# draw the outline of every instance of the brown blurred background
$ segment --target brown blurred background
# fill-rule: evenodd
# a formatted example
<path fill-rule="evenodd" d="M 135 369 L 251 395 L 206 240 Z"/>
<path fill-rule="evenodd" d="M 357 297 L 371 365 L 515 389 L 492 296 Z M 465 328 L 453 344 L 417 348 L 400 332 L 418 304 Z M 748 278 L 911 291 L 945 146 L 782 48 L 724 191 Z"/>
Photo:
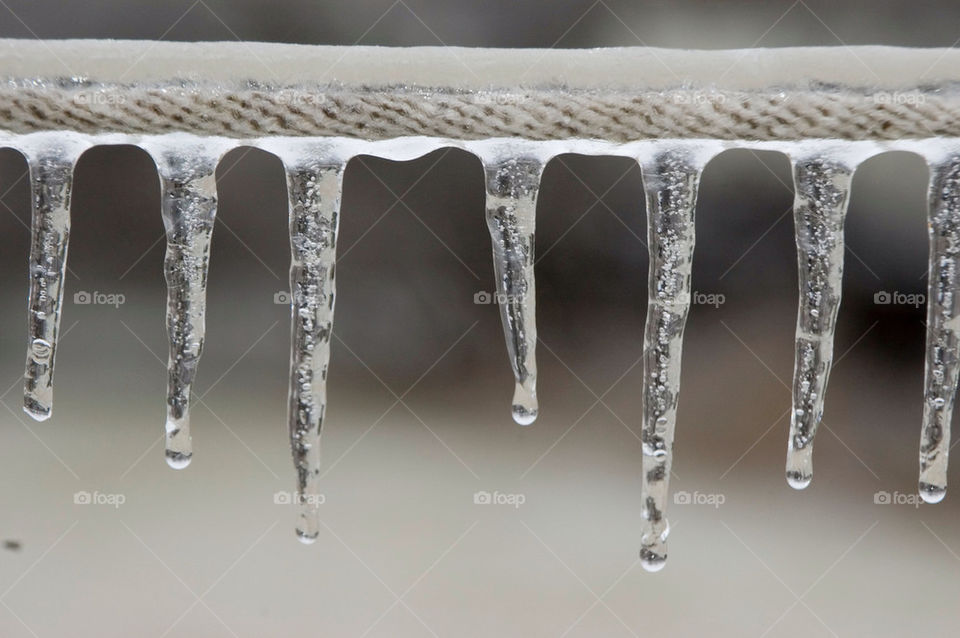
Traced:
<path fill-rule="evenodd" d="M 923 306 L 875 303 L 877 293 L 923 294 L 926 288 L 925 165 L 917 156 L 896 152 L 869 160 L 857 171 L 847 225 L 846 269 L 834 367 L 809 490 L 794 493 L 783 479 L 797 292 L 789 165 L 782 154 L 729 150 L 708 165 L 701 188 L 693 288 L 724 303 L 694 306 L 687 330 L 672 490 L 708 504 L 671 504 L 670 561 L 663 573 L 648 575 L 638 567 L 640 367 L 647 270 L 645 215 L 639 169 L 624 158 L 557 157 L 546 169 L 538 207 L 537 288 L 541 417 L 526 429 L 510 420 L 511 377 L 496 307 L 473 304 L 475 294 L 493 287 L 480 162 L 464 152 L 445 149 L 407 163 L 364 157 L 351 161 L 345 179 L 339 246 L 337 314 L 324 438 L 324 528 L 316 545 L 304 548 L 293 538 L 294 511 L 273 501 L 294 485 L 285 429 L 289 310 L 273 298 L 287 287 L 288 248 L 283 174 L 276 158 L 245 147 L 229 153 L 219 169 L 220 204 L 210 275 L 207 343 L 195 390 L 193 465 L 180 473 L 166 468 L 162 451 L 166 345 L 158 182 L 150 159 L 135 147 L 102 147 L 84 154 L 76 174 L 70 265 L 52 420 L 37 425 L 20 412 L 30 202 L 23 158 L 11 150 L 0 150 L 0 390 L 0 445 L 5 451 L 0 477 L 0 636 L 648 636 L 854 636 L 953 635 L 959 620 L 960 525 L 956 495 L 935 506 L 915 504 L 923 367 Z M 528 47 L 652 46 L 699 48 L 876 44 L 951 47 L 960 36 L 960 6 L 943 2 L 388 2 L 6 2 L 0 6 L 0 36 L 280 41 L 298 43 Z M 80 291 L 124 295 L 120 306 L 72 303 Z M 480 491 L 521 496 L 521 506 L 474 504 Z M 122 505 L 73 503 L 84 491 Z"/>

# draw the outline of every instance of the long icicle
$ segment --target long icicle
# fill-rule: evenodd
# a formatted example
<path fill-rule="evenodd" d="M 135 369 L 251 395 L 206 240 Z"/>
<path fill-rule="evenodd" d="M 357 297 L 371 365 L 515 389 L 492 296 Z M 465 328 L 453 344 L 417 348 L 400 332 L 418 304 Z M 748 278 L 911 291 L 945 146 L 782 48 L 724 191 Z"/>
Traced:
<path fill-rule="evenodd" d="M 950 426 L 960 367 L 960 255 L 960 156 L 954 155 L 931 166 L 928 201 L 929 256 L 924 404 L 920 449 L 919 493 L 927 503 L 938 503 L 946 494 L 948 457 L 950 444 Z"/>
<path fill-rule="evenodd" d="M 792 160 L 795 190 L 794 212 L 799 278 L 799 303 L 795 344 L 795 363 L 792 394 L 792 414 L 786 464 L 786 477 L 790 486 L 796 489 L 805 489 L 812 480 L 812 463 L 813 441 L 824 411 L 824 397 L 832 364 L 834 335 L 841 294 L 844 248 L 843 230 L 854 168 L 850 164 L 825 156 L 815 155 Z"/>
<path fill-rule="evenodd" d="M 297 537 L 304 543 L 314 543 L 319 533 L 319 513 L 320 437 L 326 406 L 326 388 L 334 314 L 336 243 L 345 162 L 317 153 L 304 153 L 284 158 L 288 189 L 291 256 L 290 279 L 292 329 L 288 421 L 292 453 L 297 474 L 296 502 L 298 507 Z"/>
<path fill-rule="evenodd" d="M 203 348 L 205 333 L 206 292 L 210 245 L 217 207 L 216 167 L 225 150 L 221 144 L 198 141 L 181 141 L 177 143 L 162 143 L 156 146 L 144 145 L 153 157 L 158 168 L 161 190 L 161 211 L 166 233 L 167 244 L 164 262 L 164 271 L 167 284 L 167 324 L 169 345 L 165 458 L 170 468 L 181 469 L 187 467 L 192 459 L 189 411 L 192 385 Z"/>
<path fill-rule="evenodd" d="M 534 422 L 538 413 L 535 352 L 537 340 L 535 313 L 535 289 L 534 268 L 536 200 L 544 165 L 540 159 L 529 157 L 516 157 L 494 162 L 485 162 L 486 192 L 486 218 L 492 241 L 497 295 L 508 351 L 516 382 L 512 405 L 513 418 L 519 424 L 528 425 Z"/>
<path fill-rule="evenodd" d="M 641 564 L 648 571 L 658 571 L 666 564 L 669 523 L 664 515 L 668 492 L 680 381 L 683 332 L 690 307 L 692 262 L 695 239 L 695 206 L 699 182 L 705 160 L 689 156 L 681 151 L 666 151 L 641 159 L 647 203 L 649 264 L 648 306 L 644 338 L 642 430 L 642 497 Z"/>
<path fill-rule="evenodd" d="M 79 157 L 88 145 L 69 138 L 50 140 L 44 137 L 40 144 L 30 145 L 23 151 L 28 161 L 31 187 L 32 215 L 29 284 L 28 346 L 25 369 L 24 400 L 24 411 L 39 422 L 51 417 L 54 367 L 63 297 L 70 227 L 70 204 L 74 170 Z"/>

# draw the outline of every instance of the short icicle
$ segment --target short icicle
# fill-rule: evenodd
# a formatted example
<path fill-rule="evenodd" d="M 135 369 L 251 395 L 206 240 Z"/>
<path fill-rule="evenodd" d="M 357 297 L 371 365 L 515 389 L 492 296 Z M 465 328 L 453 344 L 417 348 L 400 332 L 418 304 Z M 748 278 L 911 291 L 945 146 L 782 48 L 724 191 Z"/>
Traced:
<path fill-rule="evenodd" d="M 79 156 L 90 145 L 69 135 L 40 134 L 22 146 L 22 151 L 28 160 L 31 190 L 32 220 L 30 253 L 28 339 L 24 391 L 24 411 L 38 421 L 48 420 L 52 412 L 52 385 L 64 288 L 70 227 L 70 204 L 74 169 Z"/>
<path fill-rule="evenodd" d="M 206 292 L 211 239 L 217 207 L 215 171 L 220 159 L 229 147 L 219 140 L 203 140 L 189 136 L 172 135 L 142 143 L 157 164 L 161 189 L 161 212 L 166 233 L 167 245 L 164 261 L 164 271 L 167 284 L 167 326 L 169 342 L 166 436 L 165 454 L 168 465 L 176 470 L 188 467 L 192 459 L 192 447 L 189 412 L 192 386 L 203 347 L 205 334 Z"/>
<path fill-rule="evenodd" d="M 289 203 L 289 223 L 291 254 L 290 281 L 291 319 L 291 352 L 288 415 L 289 436 L 297 477 L 295 500 L 298 508 L 297 536 L 303 543 L 313 543 L 319 535 L 319 517 L 320 437 L 326 406 L 326 388 L 334 315 L 336 246 L 345 158 L 326 146 L 298 145 L 277 151 L 285 165 Z"/>
<path fill-rule="evenodd" d="M 664 514 L 668 493 L 680 379 L 683 332 L 691 303 L 691 277 L 695 235 L 695 208 L 700 175 L 709 157 L 677 148 L 654 152 L 640 159 L 647 202 L 649 265 L 648 309 L 644 336 L 642 414 L 642 524 L 640 559 L 646 571 L 656 572 L 663 568 L 667 557 L 668 522 Z"/>
<path fill-rule="evenodd" d="M 844 225 L 853 173 L 855 166 L 830 153 L 822 153 L 793 158 L 792 165 L 795 190 L 794 213 L 799 279 L 799 303 L 795 344 L 795 363 L 792 394 L 792 412 L 786 464 L 786 478 L 790 486 L 796 489 L 805 489 L 812 481 L 812 463 L 813 441 L 824 411 L 824 397 L 832 364 L 834 335 L 841 295 L 844 249 Z"/>
<path fill-rule="evenodd" d="M 928 503 L 939 503 L 946 494 L 948 456 L 950 444 L 950 427 L 960 367 L 960 151 L 932 164 L 928 195 L 929 265 L 923 419 L 921 432 L 919 490 L 920 496 Z"/>
<path fill-rule="evenodd" d="M 538 413 L 536 382 L 537 373 L 535 356 L 536 344 L 534 257 L 536 201 L 544 165 L 540 158 L 522 156 L 485 161 L 486 201 L 486 218 L 492 241 L 496 287 L 496 301 L 499 305 L 508 351 L 516 382 L 512 406 L 513 419 L 519 424 L 528 425 L 534 422 Z"/>

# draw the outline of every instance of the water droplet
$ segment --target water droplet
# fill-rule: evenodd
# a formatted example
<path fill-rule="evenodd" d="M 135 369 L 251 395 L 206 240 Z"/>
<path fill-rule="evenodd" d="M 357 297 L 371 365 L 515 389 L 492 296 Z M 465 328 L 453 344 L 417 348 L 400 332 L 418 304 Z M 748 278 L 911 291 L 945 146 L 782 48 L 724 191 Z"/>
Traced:
<path fill-rule="evenodd" d="M 928 483 L 920 482 L 919 485 L 919 493 L 921 497 L 926 503 L 933 504 L 939 503 L 945 498 L 946 492 L 946 486 L 934 485 Z"/>
<path fill-rule="evenodd" d="M 802 490 L 807 488 L 812 482 L 812 474 L 804 474 L 798 471 L 786 471 L 786 479 L 789 486 L 796 490 Z"/>
<path fill-rule="evenodd" d="M 532 395 L 522 383 L 516 383 L 513 401 L 512 411 L 515 422 L 524 426 L 532 424 L 536 419 L 538 415 L 538 402 L 536 396 Z"/>

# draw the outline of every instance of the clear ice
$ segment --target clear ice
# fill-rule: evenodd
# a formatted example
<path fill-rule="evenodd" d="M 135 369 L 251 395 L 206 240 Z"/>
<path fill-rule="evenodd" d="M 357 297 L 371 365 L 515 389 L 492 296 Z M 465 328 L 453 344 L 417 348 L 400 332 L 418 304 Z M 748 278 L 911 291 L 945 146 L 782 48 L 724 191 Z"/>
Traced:
<path fill-rule="evenodd" d="M 664 567 L 667 556 L 666 542 L 670 527 L 665 515 L 672 459 L 672 451 L 680 382 L 683 331 L 690 306 L 692 262 L 695 240 L 695 206 L 700 177 L 705 160 L 679 150 L 667 150 L 641 159 L 647 206 L 649 261 L 648 307 L 644 337 L 643 365 L 642 450 L 642 520 L 640 557 L 642 565 L 647 571 L 658 571 Z"/>
<path fill-rule="evenodd" d="M 792 413 L 786 465 L 786 477 L 789 485 L 796 489 L 806 488 L 812 480 L 812 455 L 814 438 L 824 410 L 824 396 L 832 364 L 834 335 L 841 294 L 844 247 L 843 229 L 854 167 L 830 157 L 814 155 L 792 160 L 795 190 L 794 213 L 800 289 L 795 348 L 795 364 L 792 394 Z"/>
<path fill-rule="evenodd" d="M 512 405 L 513 418 L 518 424 L 528 425 L 534 422 L 538 413 L 535 352 L 537 340 L 535 313 L 535 288 L 534 269 L 536 200 L 544 165 L 541 159 L 532 157 L 514 157 L 485 163 L 486 199 L 486 218 L 492 241 L 497 299 L 501 315 L 508 351 L 516 382 Z"/>
<path fill-rule="evenodd" d="M 319 150 L 282 153 L 288 187 L 291 258 L 290 276 L 291 328 L 291 352 L 288 417 L 290 442 L 297 476 L 296 500 L 298 509 L 297 537 L 304 543 L 314 543 L 319 533 L 320 436 L 326 405 L 326 388 L 334 314 L 336 245 L 343 175 L 345 162 Z"/>
<path fill-rule="evenodd" d="M 32 219 L 29 271 L 28 339 L 24 391 L 24 410 L 36 420 L 42 421 L 51 417 L 54 366 L 63 297 L 70 229 L 70 204 L 74 169 L 79 156 L 89 146 L 70 137 L 56 138 L 42 136 L 39 143 L 26 146 L 22 150 L 28 161 L 31 191 Z"/>
<path fill-rule="evenodd" d="M 960 221 L 960 155 L 955 154 L 932 165 L 928 195 L 929 217 L 929 264 L 923 416 L 920 449 L 919 493 L 927 503 L 937 503 L 944 498 L 946 491 L 951 419 L 957 386 L 960 351 Z"/>
<path fill-rule="evenodd" d="M 483 160 L 486 189 L 486 219 L 492 240 L 497 298 L 516 384 L 512 416 L 524 426 L 537 418 L 534 255 L 537 194 L 546 160 L 562 152 L 625 155 L 640 161 L 647 202 L 650 261 L 648 310 L 644 335 L 642 407 L 642 499 L 641 563 L 649 572 L 661 569 L 666 562 L 669 525 L 665 516 L 678 402 L 683 331 L 690 307 L 695 208 L 701 172 L 709 159 L 732 144 L 705 140 L 640 142 L 618 146 L 587 140 L 537 143 L 503 139 L 466 142 L 410 137 L 378 143 L 340 138 L 264 139 L 254 143 L 280 157 L 285 169 L 289 199 L 291 328 L 288 431 L 297 475 L 298 538 L 308 544 L 318 537 L 320 437 L 326 406 L 326 388 L 334 314 L 336 243 L 343 176 L 348 158 L 363 153 L 405 161 L 445 146 L 461 146 Z M 51 415 L 52 383 L 70 227 L 70 199 L 74 168 L 82 152 L 96 143 L 135 143 L 150 152 L 158 168 L 167 241 L 164 269 L 168 288 L 167 321 L 169 340 L 166 459 L 173 468 L 186 468 L 192 457 L 189 418 L 191 388 L 203 347 L 209 250 L 217 205 L 215 170 L 224 153 L 239 144 L 234 140 L 177 134 L 141 138 L 122 136 L 93 137 L 55 132 L 3 138 L 0 142 L 22 150 L 29 164 L 32 202 L 28 344 L 24 409 L 39 421 Z M 844 246 L 843 229 L 854 169 L 859 161 L 886 148 L 867 142 L 806 141 L 754 146 L 790 154 L 795 188 L 794 212 L 800 287 L 792 413 L 786 469 L 788 483 L 799 490 L 811 482 L 813 442 L 823 411 L 841 291 Z M 930 276 L 919 490 L 926 502 L 936 503 L 945 497 L 951 418 L 960 368 L 960 154 L 956 140 L 892 141 L 887 147 L 920 152 L 931 166 L 929 193 Z"/>
<path fill-rule="evenodd" d="M 161 189 L 161 212 L 166 233 L 167 245 L 164 261 L 164 272 L 167 285 L 167 324 L 169 343 L 166 436 L 165 454 L 168 465 L 175 469 L 182 469 L 188 466 L 192 458 L 189 410 L 192 386 L 204 344 L 206 293 L 210 246 L 217 206 L 215 170 L 225 148 L 219 144 L 185 139 L 144 145 L 157 164 Z"/>

